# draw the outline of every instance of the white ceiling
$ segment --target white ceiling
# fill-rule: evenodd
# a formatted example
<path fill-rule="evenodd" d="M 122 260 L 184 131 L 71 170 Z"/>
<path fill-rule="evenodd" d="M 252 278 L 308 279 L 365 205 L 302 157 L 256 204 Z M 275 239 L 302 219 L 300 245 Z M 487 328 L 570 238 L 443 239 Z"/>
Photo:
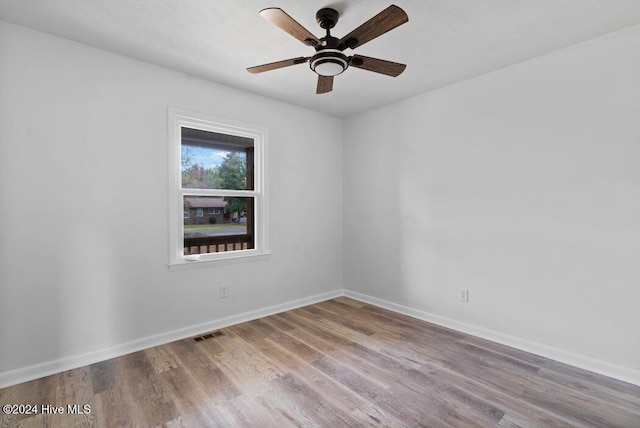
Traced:
<path fill-rule="evenodd" d="M 347 1 L 243 0 L 0 0 L 0 19 L 32 28 L 203 78 L 340 117 L 344 117 L 451 84 L 640 23 L 640 0 L 351 0 Z M 315 95 L 316 75 L 304 64 L 255 75 L 245 71 L 246 67 L 311 54 L 313 50 L 262 18 L 257 12 L 266 7 L 280 7 L 310 31 L 320 37 L 324 35 L 315 20 L 315 12 L 322 7 L 333 7 L 341 13 L 340 20 L 331 34 L 341 37 L 388 6 L 393 3 L 407 11 L 409 22 L 355 50 L 359 54 L 408 64 L 406 71 L 396 79 L 352 67 L 335 78 L 333 93 Z"/>

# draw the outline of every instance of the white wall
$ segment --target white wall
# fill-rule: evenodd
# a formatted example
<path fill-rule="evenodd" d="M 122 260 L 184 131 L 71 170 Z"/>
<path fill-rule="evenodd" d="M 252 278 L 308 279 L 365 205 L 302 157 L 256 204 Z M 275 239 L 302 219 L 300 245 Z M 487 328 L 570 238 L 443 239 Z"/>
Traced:
<path fill-rule="evenodd" d="M 147 344 L 143 339 L 166 333 L 221 319 L 227 320 L 275 305 L 317 297 L 342 290 L 342 120 L 256 96 L 0 21 L 0 382 L 9 383 L 89 359 Z M 171 105 L 270 128 L 271 260 L 186 271 L 169 271 L 167 108 Z M 218 285 L 223 282 L 231 284 L 229 299 L 218 299 Z M 321 126 L 325 131 L 317 136 L 307 131 Z"/>
<path fill-rule="evenodd" d="M 405 309 L 438 321 L 635 382 L 640 381 L 640 189 L 640 29 L 637 27 L 348 119 L 344 132 L 345 288 L 384 304 Z M 458 302 L 459 289 L 470 289 L 470 303 Z"/>

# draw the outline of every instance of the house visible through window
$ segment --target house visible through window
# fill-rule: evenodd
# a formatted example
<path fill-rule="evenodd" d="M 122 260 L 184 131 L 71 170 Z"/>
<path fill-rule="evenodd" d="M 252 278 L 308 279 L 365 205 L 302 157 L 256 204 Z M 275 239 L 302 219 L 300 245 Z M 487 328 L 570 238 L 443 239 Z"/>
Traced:
<path fill-rule="evenodd" d="M 199 117 L 187 117 L 170 110 L 170 123 L 173 123 L 172 135 L 175 141 L 171 142 L 176 177 L 171 181 L 177 185 L 172 191 L 174 197 L 173 210 L 184 212 L 180 224 L 172 224 L 172 240 L 174 245 L 171 264 L 181 263 L 187 260 L 212 260 L 242 256 L 264 254 L 266 249 L 264 173 L 263 174 L 265 129 L 249 126 L 245 128 Z"/>

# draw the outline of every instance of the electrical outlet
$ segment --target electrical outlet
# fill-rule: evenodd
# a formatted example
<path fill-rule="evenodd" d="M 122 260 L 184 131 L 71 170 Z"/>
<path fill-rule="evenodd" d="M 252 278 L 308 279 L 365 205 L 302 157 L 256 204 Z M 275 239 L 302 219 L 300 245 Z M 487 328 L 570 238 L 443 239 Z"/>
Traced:
<path fill-rule="evenodd" d="M 229 295 L 229 285 L 227 284 L 223 284 L 221 285 L 220 286 L 220 298 L 227 298 Z"/>
<path fill-rule="evenodd" d="M 460 289 L 460 291 L 459 300 L 463 302 L 469 302 L 469 290 L 465 288 L 466 289 Z"/>

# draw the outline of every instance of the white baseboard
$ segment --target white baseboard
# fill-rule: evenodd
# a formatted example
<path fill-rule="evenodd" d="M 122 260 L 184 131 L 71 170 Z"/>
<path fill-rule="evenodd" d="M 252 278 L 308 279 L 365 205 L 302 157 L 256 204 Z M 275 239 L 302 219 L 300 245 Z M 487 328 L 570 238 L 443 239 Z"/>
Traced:
<path fill-rule="evenodd" d="M 64 371 L 80 367 L 156 346 L 208 332 L 305 306 L 320 302 L 344 295 L 343 290 L 338 290 L 321 294 L 231 316 L 157 334 L 107 348 L 82 354 L 67 356 L 59 359 L 0 373 L 0 388 L 14 385 Z"/>
<path fill-rule="evenodd" d="M 341 296 L 346 296 L 363 302 L 445 327 L 548 358 L 590 371 L 640 386 L 640 371 L 615 365 L 559 349 L 462 322 L 349 290 L 336 290 L 331 292 L 325 293 L 219 319 L 146 337 L 104 349 L 67 357 L 6 372 L 0 373 L 0 389 L 9 386 L 127 354 L 215 330 L 320 302 Z"/>
<path fill-rule="evenodd" d="M 344 295 L 353 299 L 438 325 L 459 331 L 547 358 L 596 373 L 640 386 L 640 371 L 616 365 L 588 357 L 502 333 L 474 325 L 465 323 L 419 310 L 353 291 L 345 290 Z"/>

